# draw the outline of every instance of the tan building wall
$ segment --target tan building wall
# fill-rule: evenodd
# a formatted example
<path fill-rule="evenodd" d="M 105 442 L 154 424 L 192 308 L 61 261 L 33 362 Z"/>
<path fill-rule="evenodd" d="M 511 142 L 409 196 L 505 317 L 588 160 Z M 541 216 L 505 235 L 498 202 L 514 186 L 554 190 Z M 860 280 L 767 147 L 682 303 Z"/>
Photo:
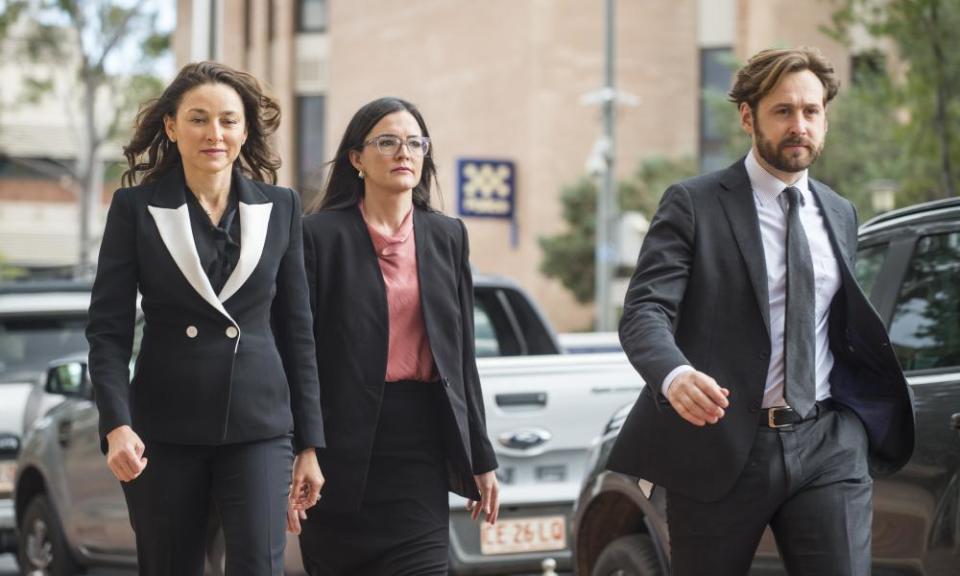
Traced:
<path fill-rule="evenodd" d="M 738 0 L 737 36 L 736 55 L 740 61 L 746 61 L 750 56 L 763 49 L 773 47 L 815 46 L 833 63 L 841 79 L 848 79 L 850 70 L 850 55 L 848 49 L 822 32 L 821 27 L 830 25 L 832 12 L 842 3 L 838 0 Z"/>
<path fill-rule="evenodd" d="M 515 161 L 519 242 L 511 246 L 509 222 L 466 218 L 472 241 L 472 262 L 478 270 L 511 276 L 529 290 L 560 330 L 589 328 L 593 311 L 577 305 L 565 289 L 539 274 L 541 255 L 537 238 L 563 230 L 559 191 L 585 173 L 585 163 L 601 130 L 599 107 L 581 105 L 580 98 L 603 84 L 603 3 L 574 0 L 536 1 L 496 0 L 470 3 L 435 0 L 407 4 L 384 1 L 331 1 L 330 28 L 331 53 L 328 140 L 333 150 L 351 115 L 364 103 L 387 94 L 409 99 L 421 108 L 433 137 L 445 212 L 456 212 L 456 158 L 465 157 L 507 159 Z M 640 106 L 619 109 L 617 131 L 617 165 L 620 175 L 631 173 L 644 155 L 693 155 L 696 146 L 697 62 L 695 1 L 688 0 L 665 2 L 619 2 L 617 18 L 617 87 L 639 98 Z"/>
<path fill-rule="evenodd" d="M 513 160 L 516 164 L 517 245 L 512 245 L 509 222 L 466 217 L 472 240 L 472 261 L 478 270 L 512 277 L 531 292 L 560 330 L 587 329 L 593 320 L 592 308 L 578 305 L 559 283 L 545 279 L 538 271 L 542 256 L 537 239 L 562 231 L 560 190 L 586 173 L 585 163 L 601 130 L 600 108 L 581 104 L 581 98 L 603 84 L 603 3 L 578 0 L 419 0 L 402 4 L 386 0 L 329 0 L 328 32 L 306 38 L 295 33 L 296 0 L 178 0 L 178 25 L 174 44 L 179 64 L 193 59 L 191 22 L 197 4 L 212 5 L 221 28 L 214 58 L 250 71 L 273 86 L 284 108 L 284 121 L 276 144 L 285 161 L 280 183 L 293 184 L 297 143 L 296 94 L 326 93 L 326 152 L 332 154 L 350 117 L 363 103 L 388 94 L 409 99 L 421 107 L 433 137 L 444 212 L 456 214 L 456 159 L 465 157 Z M 620 178 L 631 174 L 643 158 L 651 156 L 692 156 L 698 152 L 699 48 L 716 46 L 729 34 L 735 55 L 742 61 L 763 47 L 807 44 L 820 47 L 846 79 L 850 61 L 846 50 L 819 31 L 838 0 L 622 0 L 617 3 L 617 88 L 638 98 L 638 107 L 619 107 L 617 126 L 617 171 Z M 710 17 L 698 24 L 700 9 L 710 9 Z M 274 22 L 272 40 L 267 26 Z"/>
<path fill-rule="evenodd" d="M 295 0 L 249 0 L 177 0 L 177 27 L 174 35 L 173 48 L 178 68 L 189 62 L 207 59 L 213 59 L 251 73 L 264 83 L 279 101 L 283 113 L 281 127 L 275 137 L 276 150 L 284 161 L 278 174 L 279 181 L 290 186 L 294 179 L 295 140 L 296 136 L 295 101 L 295 79 L 296 61 L 294 23 Z M 205 11 L 213 20 L 217 30 L 212 53 L 204 46 L 196 46 L 196 10 Z M 271 22 L 274 28 L 271 35 L 270 26 Z"/>

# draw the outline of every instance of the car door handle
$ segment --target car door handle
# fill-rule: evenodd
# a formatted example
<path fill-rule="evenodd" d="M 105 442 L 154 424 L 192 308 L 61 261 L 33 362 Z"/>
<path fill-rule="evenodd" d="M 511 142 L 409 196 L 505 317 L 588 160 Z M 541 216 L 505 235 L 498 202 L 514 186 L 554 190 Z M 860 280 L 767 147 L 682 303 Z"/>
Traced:
<path fill-rule="evenodd" d="M 545 407 L 547 402 L 547 394 L 543 392 L 535 392 L 533 393 L 524 393 L 496 394 L 495 399 L 497 406 L 504 408 L 528 407 Z"/>
<path fill-rule="evenodd" d="M 64 420 L 59 422 L 58 427 L 58 440 L 61 446 L 67 446 L 70 442 L 72 431 L 72 421 L 68 420 Z"/>
<path fill-rule="evenodd" d="M 951 421 L 951 427 L 952 429 L 960 431 L 960 413 L 953 413 L 950 419 Z"/>
<path fill-rule="evenodd" d="M 599 386 L 591 388 L 591 394 L 627 393 L 635 392 L 638 393 L 642 390 L 642 386 Z"/>

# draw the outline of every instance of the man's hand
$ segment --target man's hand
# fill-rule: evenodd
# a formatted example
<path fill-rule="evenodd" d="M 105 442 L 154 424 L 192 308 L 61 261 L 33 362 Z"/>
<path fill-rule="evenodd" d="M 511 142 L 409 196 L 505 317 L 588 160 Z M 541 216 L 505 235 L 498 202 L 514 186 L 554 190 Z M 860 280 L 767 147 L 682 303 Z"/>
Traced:
<path fill-rule="evenodd" d="M 720 387 L 713 378 L 696 370 L 683 373 L 674 378 L 667 391 L 667 399 L 679 415 L 689 422 L 697 426 L 703 426 L 707 424 L 715 424 L 725 415 L 725 409 L 730 405 L 727 397 L 731 394 L 728 389 Z"/>
<path fill-rule="evenodd" d="M 319 466 L 315 450 L 311 447 L 300 452 L 296 457 L 293 468 L 291 491 L 289 497 L 290 503 L 294 509 L 302 511 L 314 506 L 320 500 L 320 491 L 325 481 Z"/>
<path fill-rule="evenodd" d="M 139 436 L 127 425 L 122 425 L 109 432 L 106 436 L 108 445 L 107 464 L 116 478 L 121 481 L 128 482 L 137 478 L 147 466 L 147 458 L 143 457 L 145 446 Z"/>

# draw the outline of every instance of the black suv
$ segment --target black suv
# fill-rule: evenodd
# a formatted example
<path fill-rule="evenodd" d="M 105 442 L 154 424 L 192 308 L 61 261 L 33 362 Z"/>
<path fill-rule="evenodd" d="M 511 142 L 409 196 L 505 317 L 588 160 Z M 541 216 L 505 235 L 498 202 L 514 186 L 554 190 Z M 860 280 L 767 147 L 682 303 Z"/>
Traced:
<path fill-rule="evenodd" d="M 922 204 L 884 214 L 865 223 L 860 230 L 856 277 L 888 327 L 891 339 L 916 399 L 917 443 L 912 460 L 895 475 L 877 478 L 874 485 L 873 568 L 874 575 L 947 576 L 960 574 L 960 198 Z M 593 450 L 590 470 L 578 499 L 573 529 L 575 566 L 580 575 L 663 576 L 670 574 L 664 491 L 651 487 L 647 482 L 604 470 L 611 446 L 628 412 L 628 405 L 610 420 Z M 752 574 L 785 574 L 769 529 L 764 535 L 754 560 Z"/>

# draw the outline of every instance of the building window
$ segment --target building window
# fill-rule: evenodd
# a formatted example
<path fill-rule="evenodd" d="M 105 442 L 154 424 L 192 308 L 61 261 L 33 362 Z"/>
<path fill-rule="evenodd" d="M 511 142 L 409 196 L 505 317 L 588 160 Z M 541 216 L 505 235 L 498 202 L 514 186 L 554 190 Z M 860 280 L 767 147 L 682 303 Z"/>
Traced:
<path fill-rule="evenodd" d="M 216 60 L 220 58 L 220 52 L 219 48 L 220 44 L 220 28 L 221 22 L 220 17 L 219 2 L 214 0 L 209 3 L 209 42 L 208 49 L 209 59 Z"/>
<path fill-rule="evenodd" d="M 886 75 L 886 56 L 878 50 L 868 50 L 851 56 L 851 82 L 854 86 L 867 84 L 875 79 Z"/>
<path fill-rule="evenodd" d="M 328 4 L 327 0 L 298 0 L 296 28 L 298 32 L 322 32 L 326 30 L 328 25 L 327 16 L 327 10 Z"/>
<path fill-rule="evenodd" d="M 252 47 L 252 25 L 253 13 L 252 0 L 244 0 L 244 43 L 244 48 L 248 50 Z"/>
<path fill-rule="evenodd" d="M 297 97 L 297 125 L 298 129 L 297 138 L 297 181 L 298 189 L 306 195 L 312 196 L 321 190 L 324 173 L 325 151 L 324 142 L 325 120 L 325 95 L 309 95 Z"/>
<path fill-rule="evenodd" d="M 726 95 L 731 85 L 734 72 L 734 60 L 733 49 L 729 47 L 705 48 L 700 50 L 699 158 L 701 172 L 708 172 L 724 168 L 731 160 L 727 155 L 728 131 L 724 125 L 725 115 L 730 113 L 731 104 L 727 102 Z"/>
<path fill-rule="evenodd" d="M 268 0 L 267 7 L 267 30 L 268 42 L 271 47 L 275 36 L 275 4 L 274 0 Z"/>

